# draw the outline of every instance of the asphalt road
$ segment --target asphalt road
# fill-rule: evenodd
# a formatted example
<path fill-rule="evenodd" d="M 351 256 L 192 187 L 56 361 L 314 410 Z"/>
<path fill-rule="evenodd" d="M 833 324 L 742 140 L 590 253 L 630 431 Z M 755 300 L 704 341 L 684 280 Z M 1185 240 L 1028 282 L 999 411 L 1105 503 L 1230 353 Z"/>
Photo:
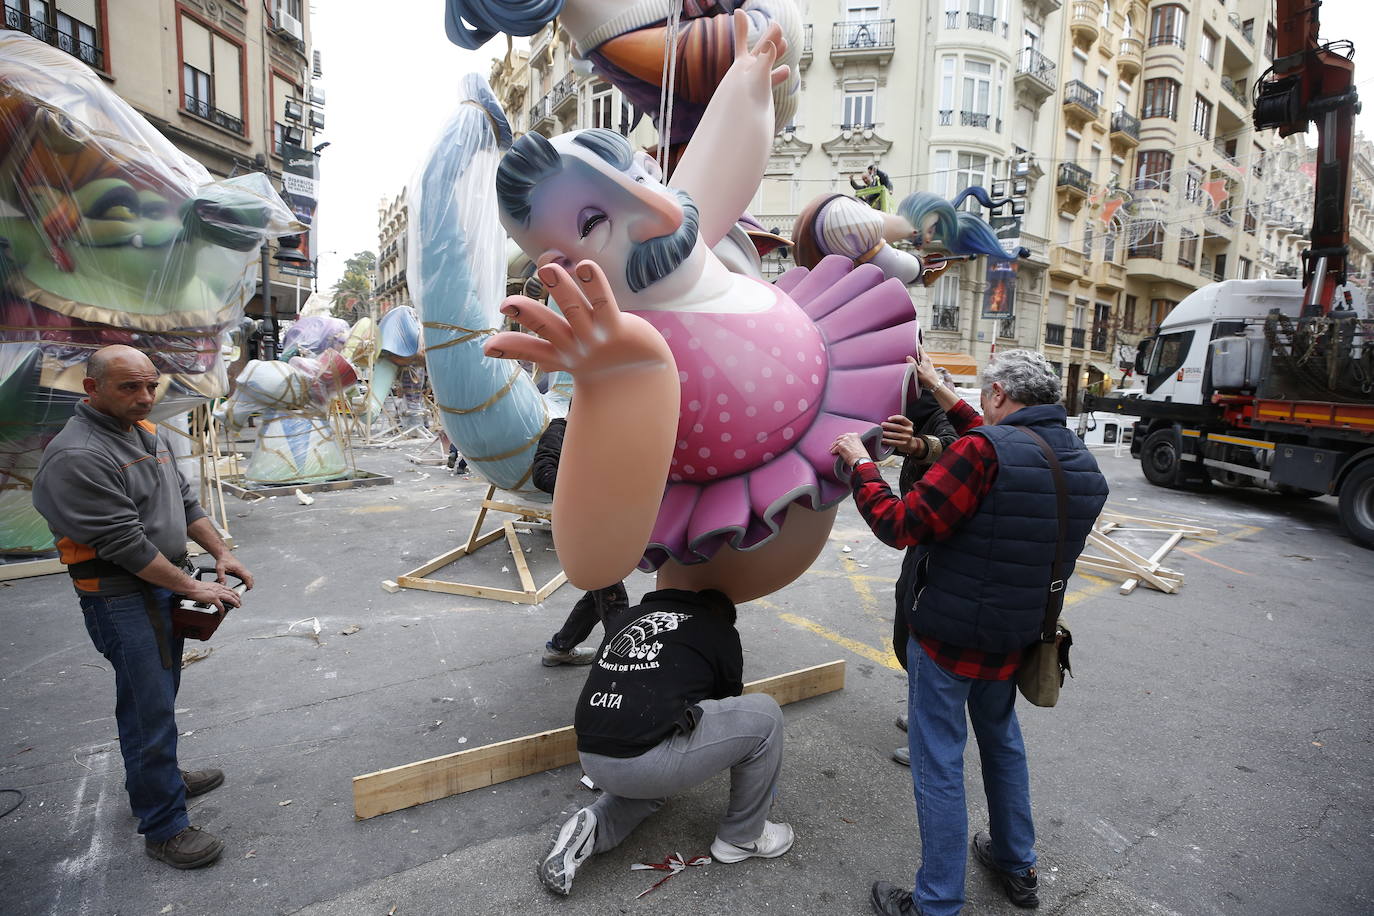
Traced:
<path fill-rule="evenodd" d="M 781 859 L 692 868 L 636 900 L 660 875 L 630 865 L 705 853 L 727 793 L 724 775 L 671 802 L 623 845 L 582 868 L 569 899 L 547 894 L 533 870 L 561 821 L 592 797 L 571 766 L 359 822 L 352 817 L 352 776 L 568 724 L 585 669 L 541 667 L 538 654 L 579 593 L 567 586 L 536 607 L 407 590 L 389 595 L 379 584 L 457 545 L 467 533 L 485 486 L 405 462 L 403 450 L 362 452 L 363 468 L 396 475 L 395 486 L 317 494 L 313 506 L 289 498 L 232 504 L 232 533 L 260 583 L 209 644 L 212 654 L 185 669 L 178 716 L 182 765 L 223 767 L 227 784 L 193 802 L 192 820 L 227 840 L 226 856 L 210 869 L 179 873 L 144 856 L 122 788 L 110 672 L 85 635 L 70 586 L 62 575 L 0 583 L 0 787 L 22 789 L 23 803 L 0 822 L 0 911 L 28 914 L 340 914 L 865 913 L 872 880 L 911 881 L 918 850 L 909 774 L 887 756 L 904 739 L 892 721 L 904 707 L 905 681 L 886 648 L 899 554 L 877 543 L 848 505 L 815 569 L 784 591 L 740 609 L 747 680 L 844 658 L 849 674 L 843 691 L 787 706 L 786 765 L 775 817 L 795 826 L 797 845 Z M 1216 539 L 1185 539 L 1166 561 L 1187 576 L 1177 595 L 1142 589 L 1124 597 L 1106 580 L 1075 576 L 1066 611 L 1075 630 L 1075 672 L 1057 709 L 1019 708 L 1030 754 L 1044 912 L 1055 914 L 1352 914 L 1374 912 L 1373 763 L 1374 557 L 1339 534 L 1333 500 L 1293 501 L 1255 492 L 1176 493 L 1149 487 L 1132 461 L 1102 455 L 1117 510 L 1178 514 L 1219 529 Z M 444 574 L 473 583 L 511 584 L 515 571 L 499 543 Z M 1015 913 L 976 864 L 969 867 L 967 913 Z M 986 823 L 975 750 L 967 758 L 971 826 Z M 529 536 L 529 557 L 542 581 L 557 567 L 547 539 Z M 1119 539 L 1147 553 L 1161 536 L 1127 531 Z M 635 599 L 652 585 L 637 573 L 628 584 Z"/>

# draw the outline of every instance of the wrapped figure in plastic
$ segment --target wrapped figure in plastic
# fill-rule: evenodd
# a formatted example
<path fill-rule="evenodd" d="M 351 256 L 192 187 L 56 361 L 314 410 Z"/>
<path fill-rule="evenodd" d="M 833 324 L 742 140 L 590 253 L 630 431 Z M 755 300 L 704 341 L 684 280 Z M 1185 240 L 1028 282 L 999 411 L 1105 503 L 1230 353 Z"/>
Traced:
<path fill-rule="evenodd" d="M 658 587 L 719 588 L 738 602 L 774 591 L 802 574 L 822 548 L 848 486 L 828 449 L 837 432 L 868 426 L 868 443 L 878 449 L 880 420 L 900 410 L 906 379 L 904 357 L 914 351 L 917 334 L 913 309 L 903 286 L 874 267 L 837 256 L 790 272 L 771 285 L 728 271 L 710 249 L 728 232 L 760 183 L 771 144 L 771 86 L 787 78 L 786 68 L 773 69 L 782 40 L 774 26 L 750 49 L 745 18 L 736 13 L 734 62 L 705 112 L 668 188 L 654 161 L 610 130 L 582 130 L 549 140 L 531 133 L 514 143 L 496 174 L 497 195 L 505 229 L 540 266 L 538 275 L 561 313 L 521 296 L 507 298 L 501 310 L 540 336 L 501 332 L 487 341 L 486 352 L 571 372 L 576 385 L 553 512 L 556 545 L 570 580 L 587 589 L 618 581 L 634 566 L 658 573 Z"/>
<path fill-rule="evenodd" d="M 220 351 L 222 334 L 238 322 L 245 302 L 255 289 L 259 247 L 268 238 L 302 230 L 261 173 L 219 181 L 168 141 L 75 58 L 17 31 L 0 31 L 0 552 L 21 553 L 51 549 L 51 534 L 30 504 L 30 482 L 45 444 L 63 427 L 81 397 L 86 358 L 102 346 L 122 342 L 147 354 L 161 374 L 161 397 L 150 419 L 159 422 L 229 390 Z"/>
<path fill-rule="evenodd" d="M 243 428 L 251 417 L 256 417 L 257 439 L 243 479 L 251 486 L 273 486 L 321 482 L 348 477 L 353 471 L 339 443 L 329 416 L 331 399 L 358 381 L 354 368 L 337 350 L 327 349 L 314 358 L 296 356 L 287 361 L 251 360 L 237 378 L 234 393 L 220 408 L 221 419 L 231 428 Z"/>

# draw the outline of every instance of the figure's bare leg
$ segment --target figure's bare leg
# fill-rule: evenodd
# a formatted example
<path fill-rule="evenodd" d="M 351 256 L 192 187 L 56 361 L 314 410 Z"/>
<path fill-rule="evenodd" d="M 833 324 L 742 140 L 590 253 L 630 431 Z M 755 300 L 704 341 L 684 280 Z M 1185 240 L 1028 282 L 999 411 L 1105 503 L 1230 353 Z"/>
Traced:
<path fill-rule="evenodd" d="M 672 588 L 689 590 L 720 589 L 737 604 L 772 593 L 795 581 L 810 567 L 823 548 L 829 536 L 838 506 L 818 513 L 795 503 L 788 511 L 780 532 L 772 541 L 757 549 L 748 551 L 722 550 L 707 563 L 686 565 L 669 560 L 658 570 L 657 589 Z"/>

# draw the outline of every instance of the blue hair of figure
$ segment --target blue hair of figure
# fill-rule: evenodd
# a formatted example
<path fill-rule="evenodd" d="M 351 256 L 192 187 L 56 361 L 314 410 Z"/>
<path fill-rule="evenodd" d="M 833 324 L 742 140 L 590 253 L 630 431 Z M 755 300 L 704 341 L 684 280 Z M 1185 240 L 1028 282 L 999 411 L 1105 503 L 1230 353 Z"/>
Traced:
<path fill-rule="evenodd" d="M 499 32 L 514 36 L 530 36 L 556 17 L 564 7 L 564 0 L 446 0 L 445 26 L 448 37 L 453 43 L 470 50 L 479 48 Z"/>
<path fill-rule="evenodd" d="M 983 187 L 971 186 L 963 191 L 951 202 L 931 192 L 915 192 L 904 199 L 898 206 L 898 213 L 912 225 L 919 234 L 925 221 L 933 215 L 936 219 L 936 237 L 953 255 L 984 255 L 996 260 L 1010 260 L 1029 256 L 1029 249 L 1021 248 L 1010 251 L 1005 250 L 992 229 L 980 216 L 956 209 L 967 197 L 974 196 L 984 207 L 995 207 L 1007 201 L 991 199 Z"/>

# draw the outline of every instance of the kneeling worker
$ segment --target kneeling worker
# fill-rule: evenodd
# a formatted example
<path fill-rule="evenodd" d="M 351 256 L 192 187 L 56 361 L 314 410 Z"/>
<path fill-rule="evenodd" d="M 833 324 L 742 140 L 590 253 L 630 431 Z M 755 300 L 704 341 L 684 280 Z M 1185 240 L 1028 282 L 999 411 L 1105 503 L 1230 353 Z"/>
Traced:
<path fill-rule="evenodd" d="M 563 826 L 538 871 L 544 885 L 558 894 L 569 894 L 576 869 L 591 855 L 616 847 L 671 794 L 694 787 L 722 770 L 731 769 L 730 801 L 709 852 L 714 860 L 731 864 L 752 857 L 774 858 L 787 852 L 794 840 L 791 827 L 766 820 L 782 768 L 783 718 L 777 702 L 765 693 L 742 695 L 742 648 L 735 625 L 736 609 L 728 597 L 715 589 L 698 592 L 668 589 L 648 593 L 641 604 L 608 619 L 604 640 L 578 702 L 574 721 L 582 767 L 604 792 L 592 806 L 579 810 Z"/>

